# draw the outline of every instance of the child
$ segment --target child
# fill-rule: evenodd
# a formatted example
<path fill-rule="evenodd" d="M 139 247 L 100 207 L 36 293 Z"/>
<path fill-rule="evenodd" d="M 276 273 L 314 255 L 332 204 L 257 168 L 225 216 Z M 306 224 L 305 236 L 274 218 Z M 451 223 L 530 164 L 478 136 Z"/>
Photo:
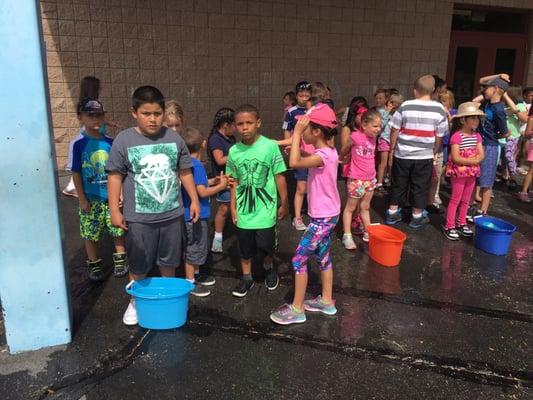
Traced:
<path fill-rule="evenodd" d="M 379 89 L 374 93 L 375 107 L 377 110 L 385 108 L 386 104 L 389 99 L 390 92 L 386 89 Z"/>
<path fill-rule="evenodd" d="M 495 180 L 497 167 L 499 156 L 499 139 L 507 137 L 508 135 L 507 121 L 503 102 L 501 100 L 504 93 L 508 88 L 509 75 L 504 74 L 484 77 L 480 79 L 480 83 L 482 90 L 482 95 L 473 100 L 479 102 L 483 101 L 481 108 L 484 112 L 486 116 L 482 121 L 480 125 L 480 132 L 483 139 L 484 153 L 485 156 L 480 166 L 480 175 L 478 179 L 478 186 L 480 187 L 481 201 L 481 206 L 479 210 L 474 212 L 477 215 L 483 215 L 487 213 L 490 205 L 492 189 Z"/>
<path fill-rule="evenodd" d="M 184 113 L 182 106 L 178 102 L 174 100 L 170 100 L 165 103 L 165 125 L 172 130 L 178 133 L 182 132 L 184 124 L 185 124 Z"/>
<path fill-rule="evenodd" d="M 211 173 L 212 177 L 217 177 L 224 173 L 226 168 L 227 158 L 230 148 L 235 144 L 236 140 L 235 135 L 234 110 L 230 108 L 221 108 L 216 113 L 214 117 L 213 126 L 208 141 L 208 156 L 210 161 Z M 214 219 L 215 229 L 214 237 L 212 242 L 211 251 L 214 253 L 223 253 L 223 232 L 229 210 L 230 196 L 229 190 L 225 190 L 217 193 L 216 200 L 218 204 L 217 212 Z"/>
<path fill-rule="evenodd" d="M 526 138 L 529 138 L 528 145 L 528 151 L 527 160 L 529 164 L 529 170 L 527 174 L 524 179 L 522 189 L 518 194 L 519 199 L 523 202 L 528 203 L 531 201 L 530 198 L 531 192 L 529 192 L 531 184 L 533 180 L 533 107 L 531 107 L 529 111 L 528 118 L 528 123 L 524 134 Z"/>
<path fill-rule="evenodd" d="M 126 247 L 130 268 L 130 280 L 134 281 L 143 280 L 156 263 L 163 277 L 174 277 L 182 258 L 182 244 L 184 236 L 184 213 L 181 195 L 182 186 L 191 198 L 190 217 L 193 223 L 199 219 L 199 202 L 191 169 L 193 165 L 189 152 L 182 138 L 173 131 L 163 126 L 165 101 L 163 95 L 157 88 L 150 86 L 143 86 L 136 89 L 132 96 L 132 114 L 138 125 L 122 131 L 114 141 L 106 168 L 108 174 L 109 206 L 113 225 L 127 230 Z M 123 318 L 124 325 L 138 324 L 135 299 L 131 299 Z M 122 212 L 119 206 L 122 191 L 124 206 Z"/>
<path fill-rule="evenodd" d="M 297 84 L 295 88 L 297 103 L 298 104 L 288 110 L 282 127 L 284 131 L 284 140 L 278 141 L 278 145 L 283 146 L 289 146 L 292 142 L 291 136 L 296 122 L 296 116 L 305 114 L 307 110 L 306 105 L 311 96 L 312 85 L 306 81 L 302 81 Z M 302 216 L 302 208 L 306 193 L 307 169 L 303 168 L 299 169 L 295 169 L 294 174 L 296 182 L 296 190 L 294 198 L 294 217 L 292 223 L 293 227 L 297 230 L 305 230 L 306 226 L 303 221 Z M 302 140 L 301 145 L 302 150 L 307 154 L 313 151 L 312 147 L 306 144 Z"/>
<path fill-rule="evenodd" d="M 284 94 L 283 99 L 283 117 L 282 121 L 284 121 L 285 120 L 285 116 L 288 110 L 293 107 L 297 104 L 296 95 L 294 91 L 289 91 Z"/>
<path fill-rule="evenodd" d="M 363 115 L 361 119 L 361 130 L 352 131 L 349 141 L 341 148 L 341 157 L 351 152 L 351 159 L 347 175 L 348 179 L 347 184 L 347 200 L 343 214 L 343 226 L 344 232 L 342 240 L 344 247 L 348 250 L 355 250 L 356 246 L 351 231 L 352 217 L 355 210 L 359 209 L 364 228 L 363 239 L 367 243 L 368 237 L 367 229 L 370 224 L 370 217 L 369 208 L 376 182 L 375 155 L 376 139 L 381 129 L 381 118 L 380 113 L 376 110 L 368 110 Z"/>
<path fill-rule="evenodd" d="M 265 283 L 268 290 L 275 290 L 280 282 L 273 265 L 272 259 L 275 241 L 276 209 L 278 219 L 284 218 L 288 212 L 287 188 L 284 173 L 286 169 L 284 161 L 276 142 L 266 138 L 258 132 L 261 122 L 257 108 L 251 105 L 242 105 L 235 112 L 235 123 L 242 140 L 230 149 L 227 162 L 226 174 L 236 179 L 231 191 L 231 209 L 233 221 L 237 227 L 237 237 L 239 245 L 242 273 L 242 278 L 232 293 L 235 297 L 244 297 L 253 285 L 251 270 L 252 258 L 258 255 L 264 257 Z M 278 193 L 281 200 L 280 207 L 277 211 L 277 197 Z"/>
<path fill-rule="evenodd" d="M 98 256 L 98 243 L 106 229 L 114 239 L 115 251 L 113 255 L 115 277 L 121 277 L 127 274 L 128 270 L 125 250 L 124 231 L 111 224 L 109 207 L 108 206 L 107 177 L 105 166 L 110 153 L 113 140 L 103 135 L 100 130 L 104 120 L 104 110 L 102 105 L 97 99 L 85 99 L 78 104 L 78 119 L 83 126 L 82 137 L 74 143 L 72 154 L 72 175 L 79 202 L 80 232 L 85 244 L 88 259 L 87 264 L 90 281 L 102 281 L 107 275 L 102 265 L 102 261 Z"/>
<path fill-rule="evenodd" d="M 435 80 L 431 75 L 425 75 L 418 78 L 414 84 L 414 100 L 405 101 L 398 109 L 391 119 L 391 151 L 389 157 L 389 163 L 392 167 L 391 201 L 387 213 L 386 224 L 395 225 L 402 220 L 400 205 L 405 202 L 409 190 L 411 195 L 412 215 L 409 226 L 414 229 L 420 228 L 430 221 L 424 208 L 427 204 L 428 193 L 432 176 L 434 155 L 441 148 L 442 138 L 448 131 L 448 123 L 447 114 L 442 104 L 431 100 L 431 96 L 434 92 Z"/>
<path fill-rule="evenodd" d="M 205 169 L 201 161 L 201 154 L 205 147 L 206 143 L 202 135 L 197 129 L 191 128 L 186 128 L 181 135 L 186 144 L 192 158 L 192 168 L 194 180 L 200 201 L 200 216 L 197 222 L 192 222 L 190 212 L 191 198 L 183 191 L 183 202 L 187 236 L 187 242 L 185 268 L 185 278 L 196 285 L 191 294 L 200 297 L 208 296 L 210 292 L 206 286 L 210 286 L 215 284 L 215 279 L 209 276 L 199 274 L 199 266 L 205 264 L 209 250 L 208 231 L 208 223 L 210 216 L 210 197 L 228 188 L 228 180 L 222 173 L 216 178 L 208 180 Z"/>
<path fill-rule="evenodd" d="M 388 160 L 390 149 L 390 133 L 391 129 L 390 118 L 404 101 L 403 96 L 397 94 L 393 94 L 389 98 L 384 109 L 386 110 L 385 118 L 382 119 L 382 129 L 378 141 L 378 147 L 377 149 L 379 154 L 378 161 L 377 180 L 376 191 L 383 191 L 383 184 L 388 174 Z"/>
<path fill-rule="evenodd" d="M 475 187 L 475 182 L 480 172 L 480 164 L 484 156 L 481 136 L 476 131 L 480 123 L 480 118 L 485 115 L 479 108 L 479 103 L 467 102 L 460 105 L 457 113 L 454 117 L 451 130 L 453 133 L 450 139 L 451 152 L 446 171 L 446 176 L 450 178 L 451 184 L 451 195 L 446 214 L 446 222 L 443 228 L 444 235 L 451 240 L 458 240 L 460 235 L 467 237 L 471 237 L 473 233 L 466 223 L 466 216 L 470 200 Z"/>
<path fill-rule="evenodd" d="M 292 262 L 295 273 L 295 290 L 292 304 L 285 304 L 270 315 L 271 320 L 279 324 L 286 325 L 297 323 L 302 323 L 306 321 L 305 311 L 314 312 L 321 312 L 328 315 L 334 315 L 337 311 L 332 295 L 333 285 L 333 274 L 330 250 L 334 229 L 339 219 L 340 207 L 340 199 L 337 187 L 338 155 L 334 147 L 330 147 L 327 143 L 331 137 L 335 135 L 337 123 L 334 111 L 327 104 L 316 104 L 305 116 L 299 116 L 293 135 L 293 142 L 290 153 L 290 166 L 296 168 L 308 168 L 309 212 L 311 220 L 301 239 Z M 308 260 L 313 253 L 320 267 L 322 284 L 322 294 L 311 300 L 304 301 L 308 279 L 307 268 Z M 302 135 L 306 142 L 313 144 L 315 150 L 313 154 L 302 158 L 299 145 Z"/>

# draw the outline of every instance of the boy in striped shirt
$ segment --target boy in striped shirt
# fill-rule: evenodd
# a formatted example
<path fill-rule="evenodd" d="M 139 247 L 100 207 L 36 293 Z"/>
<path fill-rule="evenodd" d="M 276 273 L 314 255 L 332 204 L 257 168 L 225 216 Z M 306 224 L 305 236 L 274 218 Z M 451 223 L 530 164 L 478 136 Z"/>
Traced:
<path fill-rule="evenodd" d="M 440 150 L 442 143 L 442 139 L 448 131 L 448 120 L 446 110 L 442 104 L 431 100 L 431 96 L 434 90 L 435 80 L 432 75 L 425 75 L 418 78 L 414 84 L 414 95 L 415 99 L 406 101 L 400 106 L 390 121 L 392 129 L 391 134 L 389 164 L 392 169 L 391 201 L 387 213 L 386 224 L 393 225 L 399 223 L 402 219 L 400 206 L 404 204 L 408 193 L 410 193 L 410 203 L 412 207 L 412 215 L 409 227 L 416 229 L 430 222 L 425 208 L 433 170 L 434 155 Z"/>

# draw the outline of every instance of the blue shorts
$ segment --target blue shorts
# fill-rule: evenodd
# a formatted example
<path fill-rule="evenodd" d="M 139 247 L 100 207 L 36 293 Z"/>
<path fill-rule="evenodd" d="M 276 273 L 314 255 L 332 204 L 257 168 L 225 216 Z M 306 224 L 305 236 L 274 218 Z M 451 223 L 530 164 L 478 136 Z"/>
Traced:
<path fill-rule="evenodd" d="M 225 190 L 218 193 L 217 193 L 216 197 L 216 201 L 220 203 L 230 203 L 231 196 L 230 191 L 231 190 Z"/>
<path fill-rule="evenodd" d="M 294 172 L 295 180 L 298 181 L 307 181 L 308 175 L 308 169 L 295 169 Z"/>
<path fill-rule="evenodd" d="M 495 180 L 498 161 L 499 155 L 500 150 L 498 145 L 493 146 L 491 145 L 485 145 L 484 148 L 485 157 L 480 166 L 480 175 L 477 184 L 482 188 L 492 188 Z"/>

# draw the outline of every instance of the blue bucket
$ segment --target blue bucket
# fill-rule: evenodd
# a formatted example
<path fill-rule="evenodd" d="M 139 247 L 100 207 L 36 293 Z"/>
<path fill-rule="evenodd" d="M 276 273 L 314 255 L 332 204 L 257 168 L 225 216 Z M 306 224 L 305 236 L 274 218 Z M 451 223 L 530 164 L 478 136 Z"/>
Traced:
<path fill-rule="evenodd" d="M 484 216 L 486 217 L 478 217 L 474 218 L 475 228 L 475 247 L 491 254 L 498 255 L 506 255 L 510 246 L 512 235 L 517 229 L 515 226 L 503 220 L 497 218 Z"/>
<path fill-rule="evenodd" d="M 132 281 L 126 287 L 126 292 L 135 298 L 135 302 L 139 325 L 144 328 L 151 329 L 171 329 L 183 326 L 187 320 L 189 294 L 195 285 L 184 279 L 176 278 L 156 278 L 149 278 L 139 281 Z"/>

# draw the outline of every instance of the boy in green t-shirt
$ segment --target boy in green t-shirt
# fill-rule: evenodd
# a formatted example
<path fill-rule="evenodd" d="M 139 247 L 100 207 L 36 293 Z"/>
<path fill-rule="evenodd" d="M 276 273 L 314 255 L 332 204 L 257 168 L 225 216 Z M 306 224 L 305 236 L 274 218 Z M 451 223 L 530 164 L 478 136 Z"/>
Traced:
<path fill-rule="evenodd" d="M 268 290 L 275 290 L 280 282 L 273 265 L 272 257 L 274 252 L 276 219 L 283 219 L 288 213 L 287 185 L 283 173 L 287 170 L 284 161 L 276 142 L 264 137 L 258 132 L 261 122 L 257 108 L 251 105 L 242 105 L 234 113 L 235 123 L 237 130 L 243 140 L 231 147 L 227 158 L 226 175 L 233 177 L 235 181 L 231 191 L 231 210 L 233 221 L 237 228 L 238 239 L 243 276 L 232 293 L 235 297 L 244 297 L 253 285 L 251 270 L 252 258 L 257 255 L 264 257 L 265 279 L 265 284 Z M 279 209 L 277 207 L 277 199 L 278 193 L 281 201 Z"/>

